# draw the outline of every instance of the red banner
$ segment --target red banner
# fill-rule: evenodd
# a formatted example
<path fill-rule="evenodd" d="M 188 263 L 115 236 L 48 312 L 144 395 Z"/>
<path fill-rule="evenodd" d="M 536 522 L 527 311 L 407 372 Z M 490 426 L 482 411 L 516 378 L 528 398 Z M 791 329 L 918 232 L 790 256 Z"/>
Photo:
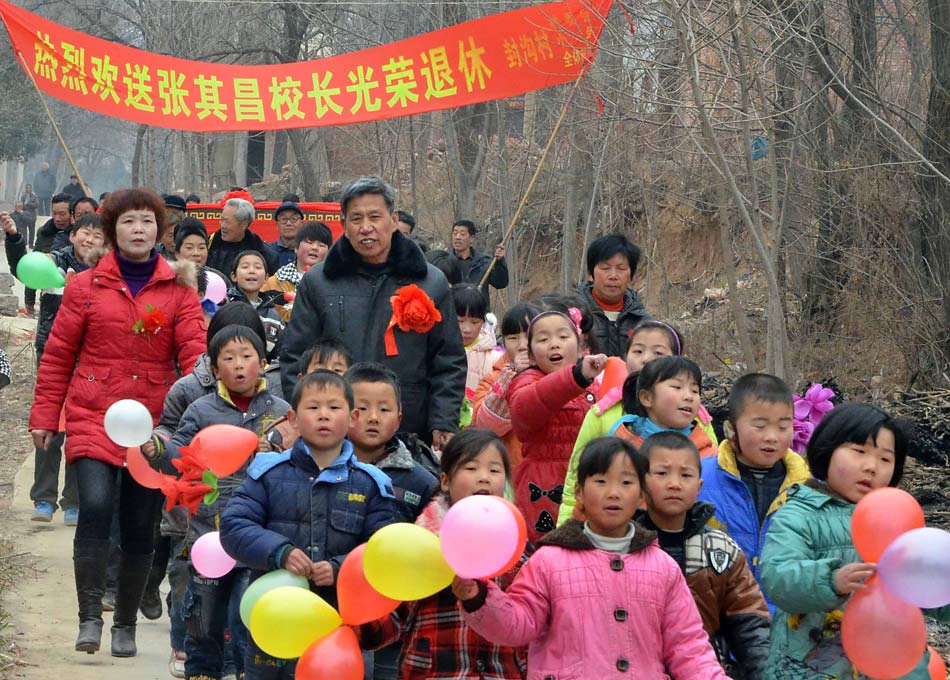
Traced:
<path fill-rule="evenodd" d="M 303 212 L 305 222 L 323 222 L 330 227 L 334 241 L 343 233 L 339 203 L 301 202 L 299 206 Z M 280 237 L 273 213 L 282 203 L 276 201 L 255 202 L 256 219 L 250 228 L 267 243 L 274 242 Z M 185 214 L 203 221 L 209 234 L 219 230 L 221 212 L 224 202 L 217 204 L 188 204 Z"/>
<path fill-rule="evenodd" d="M 80 33 L 0 0 L 0 14 L 19 59 L 44 92 L 71 104 L 117 118 L 155 126 L 201 132 L 281 129 L 351 124 L 451 108 L 508 97 L 572 81 L 591 65 L 611 0 L 563 0 L 493 15 L 370 49 L 312 61 L 260 66 L 216 64 L 186 60 L 135 49 Z"/>

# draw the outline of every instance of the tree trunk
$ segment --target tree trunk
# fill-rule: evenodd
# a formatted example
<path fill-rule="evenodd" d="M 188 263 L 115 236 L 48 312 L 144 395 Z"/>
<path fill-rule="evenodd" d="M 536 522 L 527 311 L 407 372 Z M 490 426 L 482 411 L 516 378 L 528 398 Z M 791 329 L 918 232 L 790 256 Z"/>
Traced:
<path fill-rule="evenodd" d="M 141 167 L 142 163 L 143 149 L 147 127 L 146 125 L 142 124 L 137 127 L 136 136 L 131 165 L 132 185 L 135 187 L 141 186 L 142 169 Z"/>

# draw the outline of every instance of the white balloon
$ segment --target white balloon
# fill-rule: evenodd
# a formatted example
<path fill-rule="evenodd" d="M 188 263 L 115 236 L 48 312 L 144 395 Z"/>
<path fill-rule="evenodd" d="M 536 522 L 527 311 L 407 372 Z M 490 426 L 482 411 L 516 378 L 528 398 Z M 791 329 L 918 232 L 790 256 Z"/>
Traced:
<path fill-rule="evenodd" d="M 112 404 L 106 412 L 104 420 L 104 426 L 107 436 L 115 443 L 124 447 L 140 446 L 146 443 L 152 435 L 153 427 L 152 417 L 147 408 L 138 401 L 130 399 L 123 399 Z"/>

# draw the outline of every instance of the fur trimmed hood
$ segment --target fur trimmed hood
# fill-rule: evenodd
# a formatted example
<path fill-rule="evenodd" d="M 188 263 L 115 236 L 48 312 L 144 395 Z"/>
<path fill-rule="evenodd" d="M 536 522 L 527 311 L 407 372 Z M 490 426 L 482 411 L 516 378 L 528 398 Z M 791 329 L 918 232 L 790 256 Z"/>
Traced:
<path fill-rule="evenodd" d="M 197 291 L 199 290 L 198 281 L 198 270 L 195 264 L 188 260 L 174 260 L 167 263 L 175 274 L 175 279 L 177 284 L 185 287 L 189 287 Z"/>
<path fill-rule="evenodd" d="M 571 550 L 592 550 L 597 549 L 583 531 L 584 523 L 578 520 L 569 520 L 553 531 L 544 535 L 537 543 L 538 547 L 548 546 L 559 547 Z M 656 533 L 637 524 L 628 552 L 633 553 L 644 549 L 656 541 L 657 537 Z"/>
<path fill-rule="evenodd" d="M 421 250 L 418 246 L 397 230 L 392 236 L 391 247 L 387 261 L 387 268 L 393 275 L 417 279 L 423 279 L 427 276 L 428 264 Z M 336 241 L 330 250 L 323 264 L 323 270 L 326 277 L 332 279 L 350 275 L 362 264 L 362 260 L 350 243 L 349 239 L 345 235 Z"/>

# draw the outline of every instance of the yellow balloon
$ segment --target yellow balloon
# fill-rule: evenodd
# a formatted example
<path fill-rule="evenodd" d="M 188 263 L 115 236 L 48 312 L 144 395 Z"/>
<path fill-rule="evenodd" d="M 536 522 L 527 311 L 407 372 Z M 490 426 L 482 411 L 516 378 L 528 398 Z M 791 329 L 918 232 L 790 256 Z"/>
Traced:
<path fill-rule="evenodd" d="M 396 523 L 387 526 L 375 533 L 368 542 L 363 559 L 364 570 L 367 581 L 380 593 L 390 598 L 404 601 L 419 600 L 438 592 L 450 585 L 454 577 L 453 571 L 445 561 L 440 548 L 439 538 L 427 529 L 408 523 Z"/>
<path fill-rule="evenodd" d="M 295 586 L 281 586 L 264 593 L 251 610 L 249 630 L 256 644 L 266 653 L 277 658 L 290 659 L 298 657 L 312 644 L 340 627 L 342 621 L 336 610 L 318 595 Z"/>

